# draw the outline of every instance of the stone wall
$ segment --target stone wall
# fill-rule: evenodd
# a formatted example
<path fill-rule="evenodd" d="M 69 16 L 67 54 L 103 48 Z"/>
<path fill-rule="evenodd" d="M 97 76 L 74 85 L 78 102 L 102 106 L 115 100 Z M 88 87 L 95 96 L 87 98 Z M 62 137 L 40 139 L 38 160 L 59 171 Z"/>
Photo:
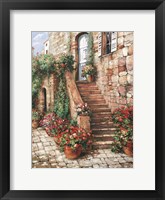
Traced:
<path fill-rule="evenodd" d="M 54 54 L 52 55 L 58 56 L 62 54 L 62 53 L 66 53 L 68 52 L 70 47 L 69 48 L 70 38 L 70 32 L 49 32 L 49 53 Z"/>
<path fill-rule="evenodd" d="M 54 74 L 52 74 L 49 78 L 47 77 L 43 80 L 41 89 L 39 93 L 39 98 L 38 107 L 39 111 L 43 112 L 45 111 L 44 108 L 45 107 L 44 104 L 45 104 L 44 102 L 46 101 L 46 111 L 53 111 L 54 109 L 54 103 L 56 90 L 57 88 L 57 83 L 58 85 L 57 79 L 56 79 Z M 45 100 L 44 93 L 44 88 L 46 91 L 46 98 Z"/>
<path fill-rule="evenodd" d="M 94 64 L 97 69 L 97 76 L 96 83 L 101 91 L 107 103 L 112 110 L 120 106 L 133 103 L 133 32 L 117 32 L 117 50 L 114 52 L 106 55 L 98 56 L 98 32 L 92 32 L 93 38 Z M 77 78 L 78 60 L 78 37 L 84 33 L 78 32 L 49 32 L 49 52 L 53 54 L 58 57 L 61 54 L 70 52 L 74 56 L 75 62 L 74 67 L 75 69 L 73 73 L 75 79 Z"/>
<path fill-rule="evenodd" d="M 133 32 L 118 32 L 118 36 L 117 51 L 114 52 L 110 54 L 106 55 L 103 56 L 98 59 L 98 57 L 96 53 L 95 60 L 95 64 L 97 68 L 97 70 L 98 76 L 96 82 L 110 108 L 113 110 L 118 107 L 128 104 L 133 104 Z"/>

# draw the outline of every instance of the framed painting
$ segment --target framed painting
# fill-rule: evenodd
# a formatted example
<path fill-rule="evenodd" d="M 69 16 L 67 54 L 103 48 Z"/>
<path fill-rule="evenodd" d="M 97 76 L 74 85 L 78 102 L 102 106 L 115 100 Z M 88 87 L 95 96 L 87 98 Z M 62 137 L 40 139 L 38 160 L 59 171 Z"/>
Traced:
<path fill-rule="evenodd" d="M 91 0 L 87 2 L 79 1 L 66 1 L 60 2 L 53 0 L 47 2 L 43 0 L 17 0 L 5 1 L 1 0 L 0 36 L 2 45 L 0 49 L 1 61 L 1 100 L 0 104 L 1 108 L 0 119 L 1 135 L 0 190 L 1 199 L 73 199 L 107 199 L 123 199 L 127 198 L 138 199 L 164 199 L 164 129 L 164 68 L 164 1 L 117 1 Z"/>

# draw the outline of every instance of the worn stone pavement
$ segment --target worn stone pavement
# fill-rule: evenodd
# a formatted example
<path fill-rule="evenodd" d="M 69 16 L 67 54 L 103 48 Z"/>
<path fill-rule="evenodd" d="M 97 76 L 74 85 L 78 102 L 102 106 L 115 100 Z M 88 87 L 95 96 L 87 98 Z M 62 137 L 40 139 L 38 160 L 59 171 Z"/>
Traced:
<path fill-rule="evenodd" d="M 44 129 L 40 128 L 36 129 L 33 129 L 32 134 L 32 168 L 132 168 L 133 166 L 133 158 L 128 156 L 124 154 L 117 154 L 113 153 L 110 149 L 105 149 L 93 150 L 83 155 L 77 159 L 75 160 L 70 160 L 65 157 L 64 153 L 60 151 L 58 147 L 55 143 L 53 139 L 53 138 L 48 136 Z"/>

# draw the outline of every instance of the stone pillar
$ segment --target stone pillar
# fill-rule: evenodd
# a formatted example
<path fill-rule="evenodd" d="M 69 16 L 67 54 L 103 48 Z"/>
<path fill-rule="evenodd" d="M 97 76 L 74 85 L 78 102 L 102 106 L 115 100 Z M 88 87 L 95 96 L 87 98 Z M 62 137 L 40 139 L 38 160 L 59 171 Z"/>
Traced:
<path fill-rule="evenodd" d="M 87 131 L 90 131 L 90 117 L 88 116 L 78 116 L 77 118 L 77 122 L 79 126 L 79 127 L 83 128 Z"/>

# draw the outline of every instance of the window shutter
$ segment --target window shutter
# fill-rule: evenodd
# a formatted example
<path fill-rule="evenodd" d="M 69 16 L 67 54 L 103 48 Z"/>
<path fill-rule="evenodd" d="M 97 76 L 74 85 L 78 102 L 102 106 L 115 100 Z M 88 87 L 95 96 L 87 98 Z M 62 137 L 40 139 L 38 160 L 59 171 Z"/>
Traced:
<path fill-rule="evenodd" d="M 111 52 L 113 52 L 117 50 L 117 32 L 111 32 Z"/>
<path fill-rule="evenodd" d="M 99 58 L 102 54 L 102 32 L 98 32 L 98 56 Z"/>

